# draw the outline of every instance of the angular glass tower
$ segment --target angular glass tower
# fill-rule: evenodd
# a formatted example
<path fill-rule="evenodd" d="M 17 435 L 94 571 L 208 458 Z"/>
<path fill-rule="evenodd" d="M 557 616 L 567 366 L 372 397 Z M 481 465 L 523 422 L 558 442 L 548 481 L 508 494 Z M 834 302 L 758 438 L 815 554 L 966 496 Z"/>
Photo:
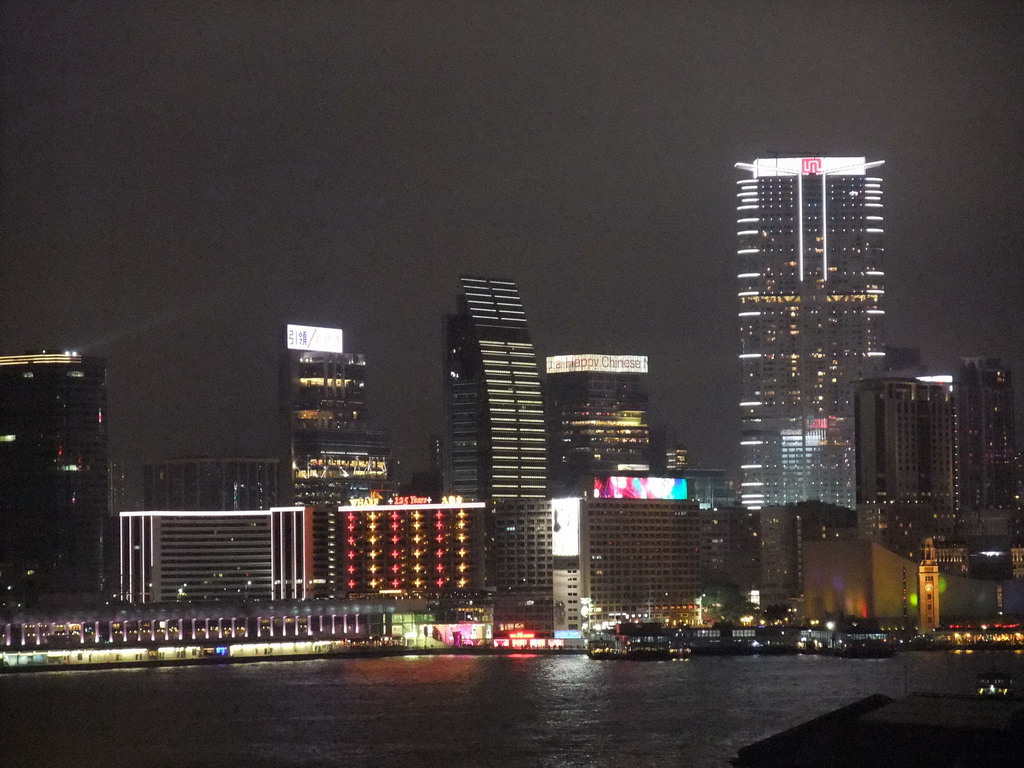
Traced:
<path fill-rule="evenodd" d="M 884 357 L 882 330 L 884 284 L 882 179 L 868 173 L 884 161 L 865 162 L 863 157 L 763 158 L 735 165 L 751 175 L 737 182 L 737 211 L 742 384 L 741 394 L 742 504 L 751 509 L 817 499 L 852 508 L 855 503 L 853 382 L 876 374 Z"/>
<path fill-rule="evenodd" d="M 536 356 L 519 293 L 514 281 L 462 276 L 457 312 L 446 317 L 444 332 L 445 347 L 443 472 L 445 492 L 471 500 L 488 500 L 506 498 L 545 498 L 547 481 L 546 434 L 542 393 Z"/>

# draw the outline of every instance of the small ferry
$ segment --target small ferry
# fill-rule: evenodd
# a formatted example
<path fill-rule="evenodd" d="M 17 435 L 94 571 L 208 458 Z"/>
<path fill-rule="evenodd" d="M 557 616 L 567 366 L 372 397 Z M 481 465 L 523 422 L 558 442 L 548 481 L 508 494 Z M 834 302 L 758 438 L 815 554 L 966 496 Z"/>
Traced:
<path fill-rule="evenodd" d="M 676 632 L 658 623 L 621 623 L 616 626 L 614 632 L 592 637 L 589 645 L 588 656 L 593 659 L 602 660 L 668 660 L 684 658 L 690 651 L 680 644 Z"/>

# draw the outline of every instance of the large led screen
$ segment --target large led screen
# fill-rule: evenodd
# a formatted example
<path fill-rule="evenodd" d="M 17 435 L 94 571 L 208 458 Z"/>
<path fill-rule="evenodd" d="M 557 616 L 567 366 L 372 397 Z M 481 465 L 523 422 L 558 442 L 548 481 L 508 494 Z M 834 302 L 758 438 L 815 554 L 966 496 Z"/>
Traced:
<path fill-rule="evenodd" d="M 687 480 L 680 478 L 641 477 L 623 476 L 613 476 L 605 478 L 595 478 L 594 485 L 594 498 L 657 499 L 687 500 Z"/>
<path fill-rule="evenodd" d="M 580 511 L 581 499 L 577 498 L 552 499 L 552 555 L 557 556 L 578 556 L 580 552 Z"/>

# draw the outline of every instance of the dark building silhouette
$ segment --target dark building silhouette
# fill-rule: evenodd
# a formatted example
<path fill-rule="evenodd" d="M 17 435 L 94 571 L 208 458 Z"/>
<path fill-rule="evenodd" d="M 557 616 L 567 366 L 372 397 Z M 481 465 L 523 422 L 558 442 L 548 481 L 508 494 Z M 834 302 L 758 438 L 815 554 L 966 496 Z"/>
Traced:
<path fill-rule="evenodd" d="M 271 458 L 252 458 L 184 457 L 145 465 L 143 471 L 144 490 L 143 510 L 198 510 L 234 511 L 243 510 L 266 510 L 278 504 L 279 461 Z"/>
<path fill-rule="evenodd" d="M 0 596 L 0 603 L 31 605 L 38 601 L 71 602 L 99 596 L 103 574 L 103 527 L 108 514 L 108 471 L 105 360 L 71 353 L 42 352 L 0 357 Z"/>
<path fill-rule="evenodd" d="M 923 538 L 950 535 L 956 530 L 955 505 L 953 400 L 948 382 L 891 378 L 861 381 L 857 386 L 856 401 L 857 442 L 856 463 L 859 525 L 862 533 L 906 557 L 917 559 Z"/>
<path fill-rule="evenodd" d="M 280 495 L 282 502 L 308 506 L 347 504 L 352 498 L 367 498 L 374 494 L 383 495 L 393 490 L 389 439 L 385 432 L 371 427 L 367 417 L 366 396 L 366 361 L 364 355 L 342 352 L 341 330 L 289 325 L 282 354 L 280 393 L 281 399 L 282 452 Z"/>
<path fill-rule="evenodd" d="M 536 356 L 517 287 L 512 281 L 462 276 L 457 312 L 446 317 L 444 331 L 444 409 L 443 476 L 445 492 L 468 499 L 544 498 L 547 485 L 547 453 L 543 398 Z"/>
<path fill-rule="evenodd" d="M 963 358 L 954 391 L 956 402 L 957 426 L 958 496 L 960 506 L 966 513 L 994 509 L 1014 509 L 1018 506 L 1017 492 L 1018 472 L 1016 447 L 1014 401 L 1011 372 L 996 358 L 978 358 Z"/>
<path fill-rule="evenodd" d="M 548 419 L 550 491 L 553 497 L 575 494 L 597 475 L 644 473 L 649 471 L 650 431 L 648 420 L 649 399 L 646 386 L 647 356 L 586 355 L 547 357 L 546 398 Z"/>

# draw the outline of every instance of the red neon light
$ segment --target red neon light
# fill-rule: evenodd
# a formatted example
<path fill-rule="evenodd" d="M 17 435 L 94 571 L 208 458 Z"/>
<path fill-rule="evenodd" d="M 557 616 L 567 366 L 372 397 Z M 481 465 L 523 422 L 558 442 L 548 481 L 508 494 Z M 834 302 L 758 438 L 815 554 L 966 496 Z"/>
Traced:
<path fill-rule="evenodd" d="M 396 496 L 392 498 L 392 504 L 401 505 L 424 504 L 429 504 L 431 501 L 430 497 L 409 495 L 402 496 Z"/>
<path fill-rule="evenodd" d="M 509 639 L 534 639 L 537 635 L 533 632 L 517 631 L 509 634 Z"/>
<path fill-rule="evenodd" d="M 822 162 L 821 158 L 802 158 L 802 174 L 822 174 Z"/>

